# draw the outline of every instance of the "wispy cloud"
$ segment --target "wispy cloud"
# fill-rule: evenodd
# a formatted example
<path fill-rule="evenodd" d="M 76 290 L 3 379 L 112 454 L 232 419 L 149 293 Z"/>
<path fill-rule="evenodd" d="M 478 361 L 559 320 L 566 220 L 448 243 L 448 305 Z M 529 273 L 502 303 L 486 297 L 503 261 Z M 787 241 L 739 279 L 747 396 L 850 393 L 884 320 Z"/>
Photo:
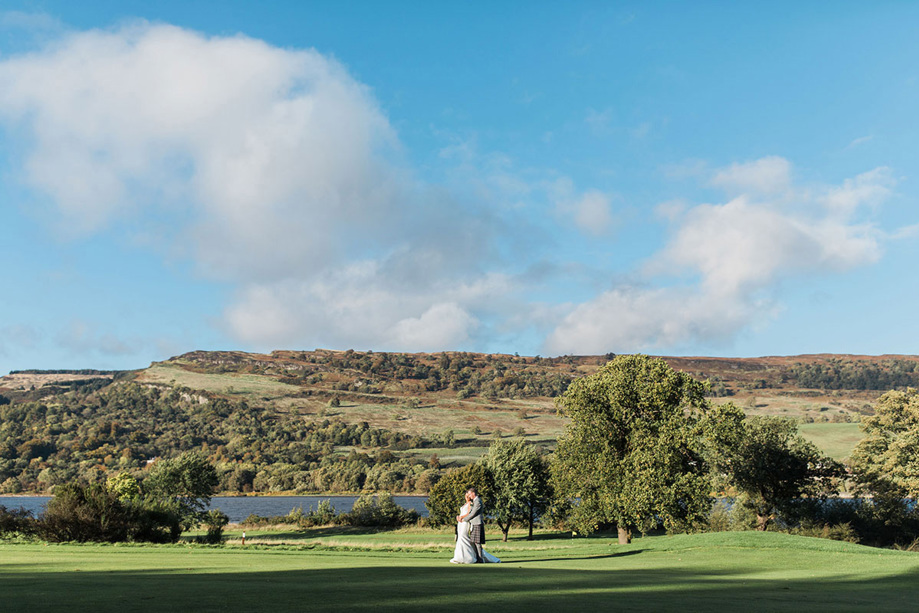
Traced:
<path fill-rule="evenodd" d="M 18 324 L 14 325 L 8 325 L 0 327 L 0 355 L 5 356 L 12 356 L 17 352 L 26 351 L 34 348 L 39 341 L 41 337 L 40 333 L 32 327 L 24 324 Z"/>
<path fill-rule="evenodd" d="M 849 144 L 844 147 L 844 150 L 850 150 L 860 146 L 874 139 L 874 135 L 868 135 L 859 137 L 852 140 Z"/>
<path fill-rule="evenodd" d="M 69 325 L 58 333 L 55 340 L 57 345 L 77 355 L 84 355 L 95 354 L 109 357 L 113 356 L 134 355 L 143 350 L 143 343 L 137 339 L 123 339 L 111 332 L 99 330 L 95 325 L 83 320 L 72 320 Z"/>

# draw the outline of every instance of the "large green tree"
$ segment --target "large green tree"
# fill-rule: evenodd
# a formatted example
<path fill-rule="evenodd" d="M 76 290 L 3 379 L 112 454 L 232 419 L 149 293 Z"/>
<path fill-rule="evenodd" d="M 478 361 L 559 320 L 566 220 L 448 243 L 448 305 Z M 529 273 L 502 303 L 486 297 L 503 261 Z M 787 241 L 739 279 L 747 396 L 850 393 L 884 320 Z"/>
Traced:
<path fill-rule="evenodd" d="M 881 397 L 875 407 L 875 414 L 862 419 L 863 439 L 854 450 L 851 458 L 860 483 L 873 494 L 893 498 L 919 498 L 919 390 L 909 389 L 905 391 L 891 391 Z"/>
<path fill-rule="evenodd" d="M 548 464 L 535 448 L 524 440 L 519 438 L 510 440 L 499 439 L 494 441 L 482 461 L 491 474 L 494 482 L 494 496 L 487 509 L 502 531 L 504 541 L 507 541 L 509 528 L 514 521 L 527 522 L 529 527 L 529 540 L 533 538 L 533 521 L 547 506 L 551 498 Z"/>
<path fill-rule="evenodd" d="M 768 416 L 755 416 L 745 419 L 741 411 L 729 403 L 717 409 L 721 415 L 720 426 L 713 437 L 712 467 L 741 495 L 738 501 L 756 514 L 758 530 L 766 530 L 769 523 L 781 514 L 787 519 L 793 515 L 801 499 L 818 499 L 837 490 L 838 481 L 843 475 L 842 465 L 819 452 L 817 447 L 799 435 L 796 423 L 791 419 Z"/>
<path fill-rule="evenodd" d="M 177 502 L 180 506 L 187 525 L 195 524 L 209 505 L 211 495 L 218 482 L 218 476 L 215 468 L 202 454 L 194 452 L 186 452 L 177 457 L 156 462 L 142 485 L 145 493 L 152 498 Z"/>
<path fill-rule="evenodd" d="M 662 522 L 667 529 L 704 517 L 710 507 L 710 481 L 702 459 L 702 421 L 706 407 L 704 398 L 705 386 L 685 373 L 673 371 L 663 360 L 642 355 L 617 356 L 594 374 L 574 381 L 559 401 L 560 411 L 571 419 L 564 436 L 560 439 L 553 464 L 553 481 L 559 496 L 579 500 L 573 510 L 572 521 L 581 531 L 591 531 L 604 524 L 616 524 L 621 542 L 628 542 L 632 529 L 647 531 Z"/>

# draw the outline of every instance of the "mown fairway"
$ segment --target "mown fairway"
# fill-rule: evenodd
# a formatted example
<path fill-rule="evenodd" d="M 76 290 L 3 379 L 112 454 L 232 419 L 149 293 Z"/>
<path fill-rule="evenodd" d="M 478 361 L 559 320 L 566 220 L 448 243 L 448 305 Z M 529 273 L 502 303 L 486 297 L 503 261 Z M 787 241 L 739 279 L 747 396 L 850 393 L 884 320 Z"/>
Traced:
<path fill-rule="evenodd" d="M 449 533 L 416 530 L 371 534 L 340 534 L 318 531 L 286 535 L 305 544 L 298 549 L 227 546 L 221 548 L 13 544 L 0 545 L 0 610 L 17 612 L 75 610 L 112 611 L 450 611 L 469 609 L 493 611 L 589 610 L 774 611 L 913 611 L 919 598 L 919 554 L 869 548 L 843 543 L 771 533 L 722 533 L 639 538 L 627 547 L 605 538 L 573 539 L 558 535 L 543 535 L 535 542 L 490 543 L 489 548 L 506 562 L 500 565 L 456 567 L 448 563 L 452 547 Z"/>

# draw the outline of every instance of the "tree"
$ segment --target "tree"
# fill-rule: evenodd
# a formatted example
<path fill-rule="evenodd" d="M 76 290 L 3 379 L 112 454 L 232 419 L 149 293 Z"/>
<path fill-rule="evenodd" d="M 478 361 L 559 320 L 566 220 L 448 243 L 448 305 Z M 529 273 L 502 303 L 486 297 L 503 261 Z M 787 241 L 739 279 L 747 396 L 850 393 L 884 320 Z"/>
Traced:
<path fill-rule="evenodd" d="M 620 543 L 627 543 L 634 528 L 644 532 L 662 523 L 667 529 L 704 517 L 710 505 L 710 483 L 701 458 L 701 419 L 707 406 L 704 399 L 705 386 L 685 373 L 674 371 L 661 359 L 640 355 L 616 356 L 595 374 L 575 380 L 559 400 L 560 411 L 572 419 L 559 443 L 552 467 L 554 487 L 560 497 L 579 500 L 572 513 L 572 521 L 581 531 L 590 532 L 605 524 L 616 524 Z"/>
<path fill-rule="evenodd" d="M 216 469 L 200 453 L 187 452 L 175 458 L 160 461 L 154 464 L 150 474 L 143 482 L 144 491 L 151 497 L 176 501 L 181 506 L 186 523 L 194 523 L 201 513 L 209 506 L 211 494 L 219 481 Z"/>
<path fill-rule="evenodd" d="M 494 482 L 494 497 L 488 508 L 503 534 L 503 541 L 507 541 L 509 529 L 513 521 L 528 521 L 529 531 L 528 538 L 532 541 L 534 519 L 547 507 L 551 498 L 548 464 L 535 448 L 522 439 L 494 440 L 482 462 L 491 474 Z"/>
<path fill-rule="evenodd" d="M 804 498 L 816 499 L 834 491 L 837 480 L 843 475 L 841 465 L 820 453 L 817 447 L 799 435 L 795 421 L 785 418 L 755 415 L 745 421 L 741 411 L 729 403 L 719 408 L 725 423 L 732 423 L 732 428 L 721 428 L 720 434 L 714 437 L 715 445 L 712 460 L 715 469 L 722 474 L 730 485 L 744 495 L 739 501 L 757 515 L 757 530 L 766 530 L 770 522 L 780 515 L 788 517 L 794 512 L 796 504 Z"/>
<path fill-rule="evenodd" d="M 857 478 L 862 487 L 876 495 L 898 499 L 919 498 L 919 390 L 909 389 L 905 391 L 892 391 L 882 395 L 876 406 L 874 415 L 862 418 L 863 440 L 857 445 L 852 455 L 852 461 L 857 473 Z"/>
<path fill-rule="evenodd" d="M 490 512 L 494 497 L 493 480 L 489 471 L 482 464 L 477 463 L 461 468 L 450 469 L 431 489 L 426 505 L 429 510 L 429 522 L 434 526 L 454 524 L 460 508 L 463 504 L 465 492 L 472 486 L 476 489 L 485 506 L 486 512 Z"/>
<path fill-rule="evenodd" d="M 919 510 L 913 502 L 919 497 L 919 407 L 919 390 L 909 389 L 905 391 L 892 391 L 881 396 L 876 405 L 874 415 L 861 418 L 864 437 L 850 456 L 857 487 L 863 497 L 861 510 L 866 530 L 872 539 L 884 543 L 899 542 L 908 543 L 919 534 Z"/>

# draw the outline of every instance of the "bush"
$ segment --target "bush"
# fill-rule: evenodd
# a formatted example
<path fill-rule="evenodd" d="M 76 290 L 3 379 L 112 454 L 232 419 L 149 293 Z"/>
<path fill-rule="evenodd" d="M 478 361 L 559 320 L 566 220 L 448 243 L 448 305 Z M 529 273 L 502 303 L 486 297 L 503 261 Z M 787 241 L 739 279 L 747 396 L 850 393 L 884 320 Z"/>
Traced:
<path fill-rule="evenodd" d="M 841 524 L 803 527 L 792 528 L 788 533 L 800 536 L 805 536 L 856 543 L 860 542 L 859 536 L 853 527 L 847 523 Z"/>
<path fill-rule="evenodd" d="M 182 532 L 183 509 L 176 502 L 147 498 L 145 499 L 134 499 L 125 503 L 131 510 L 133 519 L 129 538 L 133 541 L 160 543 L 177 542 Z"/>
<path fill-rule="evenodd" d="M 18 509 L 10 509 L 0 504 L 0 538 L 8 538 L 20 536 L 31 536 L 35 534 L 38 528 L 36 521 L 31 512 L 21 507 Z"/>
<path fill-rule="evenodd" d="M 338 514 L 333 507 L 330 500 L 323 500 L 318 503 L 317 508 L 305 514 L 301 506 L 291 510 L 287 515 L 279 516 L 261 516 L 251 513 L 242 523 L 247 525 L 259 526 L 294 525 L 302 528 L 329 525 L 335 525 L 344 523 L 343 514 Z"/>
<path fill-rule="evenodd" d="M 329 525 L 338 523 L 339 515 L 332 506 L 331 501 L 327 499 L 319 502 L 316 509 L 311 511 L 302 518 L 301 525 L 308 526 L 314 526 Z"/>
<path fill-rule="evenodd" d="M 717 500 L 713 505 L 708 517 L 706 531 L 713 532 L 721 532 L 734 530 L 734 522 L 732 516 L 732 509 L 730 504 L 725 500 Z"/>
<path fill-rule="evenodd" d="M 205 543 L 212 544 L 218 544 L 222 542 L 223 529 L 229 522 L 229 517 L 223 512 L 218 509 L 212 509 L 203 514 L 202 523 L 207 529 L 207 533 L 202 539 Z"/>
<path fill-rule="evenodd" d="M 82 485 L 78 484 L 66 484 L 57 488 L 54 496 L 37 522 L 38 533 L 46 539 L 54 542 L 77 541 L 111 542 L 130 541 L 173 542 L 180 536 L 182 511 L 177 503 L 148 499 L 121 500 L 117 493 L 101 484 Z"/>
<path fill-rule="evenodd" d="M 40 531 L 47 540 L 56 542 L 73 541 L 90 541 L 113 542 L 128 540 L 131 521 L 131 513 L 120 501 L 118 495 L 101 484 L 94 484 L 83 486 L 76 484 L 66 484 L 57 488 L 54 495 L 40 519 Z"/>
<path fill-rule="evenodd" d="M 381 494 L 376 496 L 362 495 L 355 503 L 351 511 L 342 515 L 343 522 L 353 526 L 394 528 L 418 522 L 419 514 L 413 510 L 406 509 L 395 504 L 390 494 Z"/>

